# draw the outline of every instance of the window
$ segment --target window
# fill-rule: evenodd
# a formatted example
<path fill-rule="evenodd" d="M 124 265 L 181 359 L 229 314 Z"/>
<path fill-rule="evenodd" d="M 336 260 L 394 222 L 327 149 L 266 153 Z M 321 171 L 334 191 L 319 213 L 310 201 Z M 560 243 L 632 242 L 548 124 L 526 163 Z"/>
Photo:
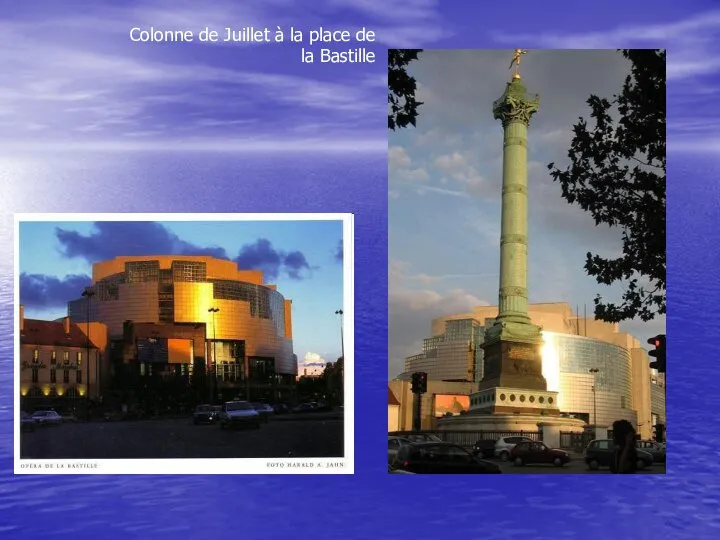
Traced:
<path fill-rule="evenodd" d="M 69 384 L 69 371 L 70 370 L 67 369 L 63 370 L 63 383 L 67 384 L 68 382 Z"/>
<path fill-rule="evenodd" d="M 80 367 L 82 364 L 82 352 L 79 351 L 75 354 L 77 354 L 76 358 L 77 362 L 77 366 Z"/>
<path fill-rule="evenodd" d="M 610 450 L 611 448 L 610 444 L 612 442 L 608 440 L 599 440 L 594 443 L 594 447 L 598 449 L 605 450 Z"/>
<path fill-rule="evenodd" d="M 81 384 L 82 382 L 82 372 L 79 368 L 76 372 L 76 383 Z"/>
<path fill-rule="evenodd" d="M 471 455 L 461 447 L 455 446 L 439 446 L 431 448 L 431 452 L 435 455 L 437 459 L 442 461 L 466 463 L 471 461 L 472 459 Z"/>
<path fill-rule="evenodd" d="M 54 350 L 52 351 L 51 352 L 51 365 L 55 365 L 57 362 L 57 358 L 56 351 Z"/>
<path fill-rule="evenodd" d="M 69 351 L 63 351 L 63 362 L 64 364 L 68 364 L 69 362 Z"/>
<path fill-rule="evenodd" d="M 38 363 L 39 361 L 39 351 L 36 347 L 33 352 L 33 363 Z"/>
<path fill-rule="evenodd" d="M 33 383 L 37 383 L 39 380 L 39 370 L 36 368 L 32 368 L 32 381 Z"/>
<path fill-rule="evenodd" d="M 56 371 L 55 369 L 51 369 L 50 374 L 50 381 L 51 383 L 55 383 L 57 382 Z"/>

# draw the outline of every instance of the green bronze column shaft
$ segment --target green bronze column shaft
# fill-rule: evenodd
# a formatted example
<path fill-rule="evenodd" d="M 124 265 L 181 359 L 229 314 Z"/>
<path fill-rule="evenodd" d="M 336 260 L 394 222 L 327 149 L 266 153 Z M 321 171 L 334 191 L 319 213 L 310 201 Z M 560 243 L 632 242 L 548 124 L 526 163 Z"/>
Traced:
<path fill-rule="evenodd" d="M 527 278 L 528 214 L 527 173 L 527 130 L 531 116 L 538 110 L 539 102 L 537 96 L 528 96 L 524 85 L 516 71 L 513 81 L 508 83 L 503 96 L 495 102 L 493 107 L 494 117 L 502 121 L 504 132 L 502 203 L 499 309 L 498 322 L 529 324 Z"/>

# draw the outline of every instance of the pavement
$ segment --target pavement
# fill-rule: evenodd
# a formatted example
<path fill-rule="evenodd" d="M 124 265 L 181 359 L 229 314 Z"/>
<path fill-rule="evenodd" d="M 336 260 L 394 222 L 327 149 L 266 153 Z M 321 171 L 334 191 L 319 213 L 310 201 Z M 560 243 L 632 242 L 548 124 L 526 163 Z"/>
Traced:
<path fill-rule="evenodd" d="M 342 414 L 323 418 L 316 412 L 315 421 L 299 418 L 294 420 L 290 417 L 279 421 L 280 416 L 262 424 L 260 429 L 223 430 L 217 425 L 193 425 L 191 417 L 158 419 L 149 421 L 79 422 L 39 428 L 32 432 L 22 432 L 20 450 L 22 459 L 165 459 L 188 458 L 243 458 L 340 457 L 344 455 L 344 424 Z"/>
<path fill-rule="evenodd" d="M 508 474 L 611 474 L 609 468 L 601 468 L 597 470 L 590 470 L 581 455 L 580 457 L 561 467 L 557 467 L 553 465 L 532 465 L 516 466 L 508 461 L 504 463 L 497 460 L 490 460 L 498 463 L 503 473 Z M 657 463 L 652 466 L 641 471 L 636 474 L 666 474 L 666 467 L 664 463 Z"/>

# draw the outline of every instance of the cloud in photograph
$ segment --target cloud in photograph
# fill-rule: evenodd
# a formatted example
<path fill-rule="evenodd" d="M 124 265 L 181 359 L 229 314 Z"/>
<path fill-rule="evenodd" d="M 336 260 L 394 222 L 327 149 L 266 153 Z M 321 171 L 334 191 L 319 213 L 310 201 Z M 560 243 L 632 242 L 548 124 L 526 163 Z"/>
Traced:
<path fill-rule="evenodd" d="M 298 251 L 285 252 L 275 249 L 269 240 L 262 238 L 252 243 L 246 244 L 241 247 L 239 255 L 234 259 L 241 268 L 262 270 L 268 279 L 277 279 L 283 271 L 292 279 L 299 280 L 304 278 L 304 272 L 312 270 L 304 254 Z"/>
<path fill-rule="evenodd" d="M 335 261 L 339 263 L 343 263 L 344 252 L 343 243 L 342 239 L 338 241 L 338 245 L 333 255 Z"/>
<path fill-rule="evenodd" d="M 243 245 L 236 256 L 231 257 L 224 248 L 216 246 L 200 246 L 184 240 L 159 223 L 153 222 L 101 222 L 93 222 L 93 231 L 88 234 L 83 234 L 77 231 L 60 227 L 56 227 L 56 237 L 60 244 L 61 254 L 67 258 L 81 258 L 91 263 L 120 256 L 164 255 L 180 255 L 209 256 L 222 259 L 232 260 L 244 269 L 263 270 L 266 279 L 275 280 L 283 275 L 296 280 L 304 279 L 312 269 L 305 255 L 299 250 L 284 251 L 275 248 L 270 240 L 261 238 Z"/>
<path fill-rule="evenodd" d="M 19 284 L 20 302 L 27 307 L 40 309 L 53 308 L 65 308 L 69 299 L 77 298 L 84 289 L 92 283 L 89 275 L 68 275 L 61 278 L 52 276 L 37 274 L 30 274 L 22 272 L 19 277 Z"/>

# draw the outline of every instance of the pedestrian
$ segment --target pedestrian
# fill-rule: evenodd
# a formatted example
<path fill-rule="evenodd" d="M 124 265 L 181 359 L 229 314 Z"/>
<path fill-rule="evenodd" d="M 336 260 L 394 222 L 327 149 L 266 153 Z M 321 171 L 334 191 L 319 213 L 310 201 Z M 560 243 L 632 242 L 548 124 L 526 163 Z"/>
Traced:
<path fill-rule="evenodd" d="M 631 423 L 626 420 L 618 420 L 613 423 L 614 456 L 613 463 L 612 472 L 620 474 L 632 474 L 636 472 L 637 466 L 636 433 L 634 428 Z"/>

